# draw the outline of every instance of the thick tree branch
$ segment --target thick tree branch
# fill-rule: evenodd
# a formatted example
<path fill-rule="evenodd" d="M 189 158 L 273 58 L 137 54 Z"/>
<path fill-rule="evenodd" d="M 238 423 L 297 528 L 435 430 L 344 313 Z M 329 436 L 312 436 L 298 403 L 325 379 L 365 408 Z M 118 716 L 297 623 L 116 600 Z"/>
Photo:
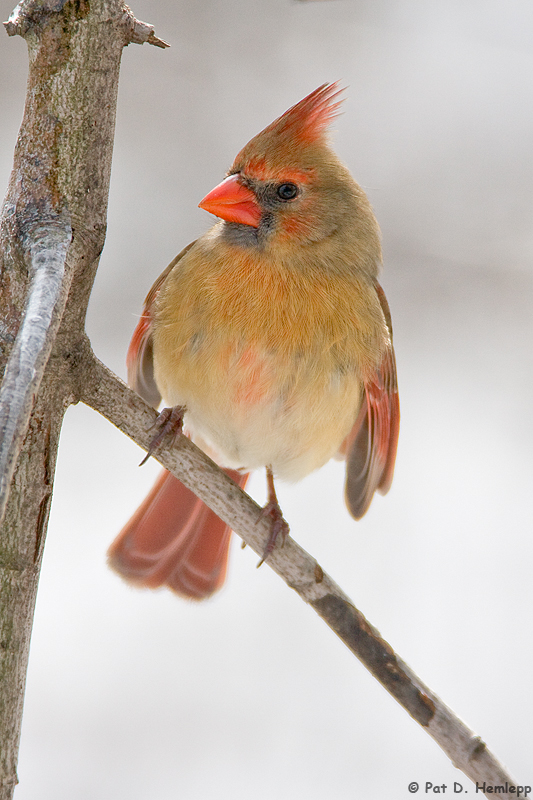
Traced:
<path fill-rule="evenodd" d="M 52 490 L 59 434 L 64 413 L 74 398 L 70 378 L 98 260 L 104 242 L 120 59 L 123 47 L 130 42 L 147 42 L 163 48 L 165 44 L 154 35 L 153 27 L 137 21 L 120 0 L 22 0 L 5 25 L 8 35 L 22 35 L 28 44 L 30 63 L 25 111 L 15 151 L 14 165 L 0 221 L 0 370 L 3 374 L 0 407 L 0 552 L 0 800 L 10 800 L 17 780 L 16 768 L 26 672 L 33 613 Z"/>
<path fill-rule="evenodd" d="M 484 744 L 415 674 L 401 659 L 316 561 L 291 538 L 287 537 L 284 546 L 276 548 L 266 563 L 313 608 L 374 676 L 439 745 L 457 768 L 472 780 L 492 785 L 515 784 L 511 777 Z M 161 446 L 154 457 L 203 500 L 258 554 L 262 556 L 270 531 L 269 521 L 261 517 L 261 508 L 202 452 L 183 435 L 172 444 Z M 95 357 L 86 340 L 78 362 L 78 390 L 80 399 L 100 413 L 143 448 L 148 449 L 157 413 L 122 382 Z M 516 792 L 498 794 L 510 800 L 516 797 Z"/>

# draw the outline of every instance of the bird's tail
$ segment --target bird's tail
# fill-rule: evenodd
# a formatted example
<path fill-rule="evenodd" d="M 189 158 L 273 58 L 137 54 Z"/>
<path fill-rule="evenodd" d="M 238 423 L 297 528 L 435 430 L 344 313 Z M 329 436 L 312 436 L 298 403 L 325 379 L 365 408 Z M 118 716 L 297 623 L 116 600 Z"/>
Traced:
<path fill-rule="evenodd" d="M 219 517 L 167 470 L 163 470 L 149 494 L 113 542 L 108 552 L 110 566 L 126 580 L 138 586 L 152 588 L 165 585 L 184 597 L 199 600 L 209 596 L 221 587 L 225 579 L 231 530 Z M 227 474 L 244 490 L 249 475 L 227 469 Z"/>

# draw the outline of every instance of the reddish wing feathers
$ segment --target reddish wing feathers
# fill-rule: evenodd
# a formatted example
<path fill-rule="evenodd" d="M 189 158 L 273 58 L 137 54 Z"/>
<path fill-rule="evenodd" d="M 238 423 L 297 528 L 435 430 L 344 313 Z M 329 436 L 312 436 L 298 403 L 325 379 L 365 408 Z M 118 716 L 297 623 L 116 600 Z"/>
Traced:
<path fill-rule="evenodd" d="M 200 600 L 210 595 L 222 586 L 225 579 L 231 530 L 223 521 L 189 490 L 167 471 L 163 470 L 151 491 L 112 544 L 108 552 L 110 566 L 124 578 L 137 585 L 154 588 L 165 585 L 184 597 Z M 245 487 L 248 476 L 228 469 L 227 473 L 241 488 Z"/>
<path fill-rule="evenodd" d="M 134 331 L 128 350 L 126 360 L 128 375 L 128 384 L 147 402 L 156 409 L 159 405 L 162 399 L 154 379 L 153 364 L 152 321 L 152 313 L 154 301 L 170 272 L 183 256 L 196 242 L 192 242 L 178 254 L 157 279 L 151 288 L 144 302 L 143 313 Z"/>
<path fill-rule="evenodd" d="M 388 415 L 389 424 L 388 445 L 385 451 L 386 459 L 381 480 L 377 488 L 381 494 L 387 493 L 390 488 L 392 482 L 396 457 L 399 433 L 400 413 L 395 354 L 392 342 L 392 323 L 390 309 L 384 292 L 379 283 L 375 282 L 375 286 L 390 334 L 391 343 L 383 364 L 381 372 L 384 382 L 384 391 L 388 401 Z"/>
<path fill-rule="evenodd" d="M 152 321 L 149 309 L 145 307 L 143 315 L 136 327 L 129 346 L 126 360 L 128 376 L 128 384 L 147 402 L 155 408 L 159 406 L 161 397 L 154 379 L 153 368 Z"/>
<path fill-rule="evenodd" d="M 391 343 L 373 380 L 365 382 L 365 394 L 362 407 L 355 424 L 342 449 L 347 453 L 346 502 L 351 513 L 357 520 L 364 515 L 376 490 L 383 494 L 389 490 L 392 481 L 399 431 L 399 402 L 394 351 Z M 392 331 L 389 307 L 381 286 L 376 283 L 376 289 L 392 339 Z"/>

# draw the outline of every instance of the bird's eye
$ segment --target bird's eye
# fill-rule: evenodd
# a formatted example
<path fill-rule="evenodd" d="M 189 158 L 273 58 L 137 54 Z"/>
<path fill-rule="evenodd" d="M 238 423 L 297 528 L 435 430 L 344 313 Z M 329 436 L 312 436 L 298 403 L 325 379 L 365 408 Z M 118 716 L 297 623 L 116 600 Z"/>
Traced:
<path fill-rule="evenodd" d="M 284 201 L 288 201 L 294 199 L 298 194 L 298 188 L 295 184 L 291 183 L 282 183 L 277 188 L 277 194 L 280 199 Z"/>

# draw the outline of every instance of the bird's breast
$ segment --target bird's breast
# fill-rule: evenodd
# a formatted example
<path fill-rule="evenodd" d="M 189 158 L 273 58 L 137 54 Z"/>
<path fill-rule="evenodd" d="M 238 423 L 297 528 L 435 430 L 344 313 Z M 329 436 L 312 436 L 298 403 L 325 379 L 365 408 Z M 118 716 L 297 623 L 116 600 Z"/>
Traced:
<path fill-rule="evenodd" d="M 318 270 L 304 274 L 292 271 L 282 264 L 275 266 L 242 258 L 228 266 L 196 264 L 196 269 L 185 268 L 171 275 L 158 302 L 154 330 L 155 379 L 167 403 L 185 405 L 188 411 L 186 421 L 192 432 L 214 448 L 225 466 L 253 468 L 270 464 L 278 474 L 289 479 L 302 477 L 332 457 L 352 426 L 360 405 L 364 371 L 379 355 L 379 339 L 370 315 L 365 314 L 357 281 L 332 281 Z"/>

